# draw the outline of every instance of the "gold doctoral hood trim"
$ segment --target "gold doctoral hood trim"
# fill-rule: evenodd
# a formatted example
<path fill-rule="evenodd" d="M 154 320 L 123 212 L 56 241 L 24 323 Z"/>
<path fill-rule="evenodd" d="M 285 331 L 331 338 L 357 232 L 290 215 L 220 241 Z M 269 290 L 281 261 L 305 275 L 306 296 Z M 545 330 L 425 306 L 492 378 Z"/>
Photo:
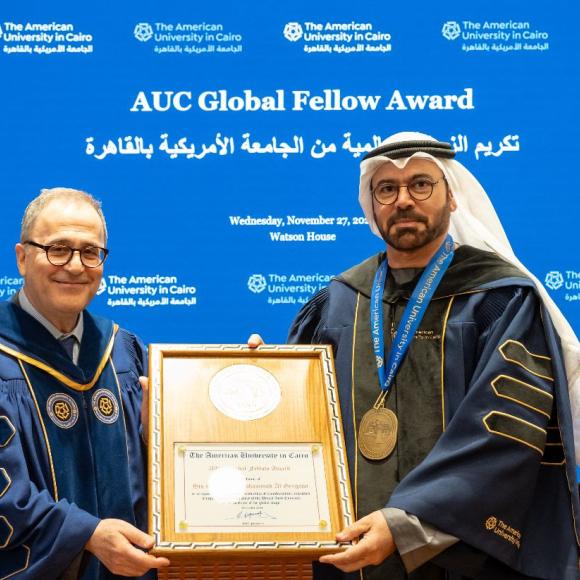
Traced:
<path fill-rule="evenodd" d="M 84 384 L 74 381 L 62 373 L 43 362 L 0 343 L 0 350 L 16 358 L 49 374 L 68 387 L 81 392 L 87 391 L 95 386 L 108 362 L 110 356 L 114 345 L 114 339 L 119 328 L 118 324 L 114 324 L 112 335 L 108 343 L 101 360 L 91 381 Z"/>

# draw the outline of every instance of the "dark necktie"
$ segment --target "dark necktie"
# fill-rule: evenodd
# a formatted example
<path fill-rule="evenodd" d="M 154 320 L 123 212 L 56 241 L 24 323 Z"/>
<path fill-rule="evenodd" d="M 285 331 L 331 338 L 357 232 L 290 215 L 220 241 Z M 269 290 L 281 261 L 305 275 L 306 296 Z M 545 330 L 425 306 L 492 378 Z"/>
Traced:
<path fill-rule="evenodd" d="M 75 336 L 71 335 L 67 337 L 59 340 L 60 343 L 71 359 L 73 359 L 73 349 L 75 344 L 77 340 Z"/>

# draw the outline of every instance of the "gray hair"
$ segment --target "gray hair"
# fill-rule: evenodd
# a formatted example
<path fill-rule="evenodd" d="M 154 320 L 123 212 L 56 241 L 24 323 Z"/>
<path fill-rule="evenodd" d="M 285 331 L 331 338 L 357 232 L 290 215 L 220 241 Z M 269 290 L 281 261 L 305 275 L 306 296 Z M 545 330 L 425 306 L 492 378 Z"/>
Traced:
<path fill-rule="evenodd" d="M 101 202 L 88 193 L 83 191 L 69 188 L 59 187 L 48 189 L 42 189 L 40 194 L 28 204 L 23 216 L 21 224 L 21 228 L 20 241 L 23 242 L 29 239 L 30 233 L 35 222 L 42 210 L 51 202 L 55 200 L 68 200 L 80 203 L 88 203 L 97 213 L 102 221 L 105 243 L 107 240 L 107 230 L 106 221 L 101 206 Z"/>

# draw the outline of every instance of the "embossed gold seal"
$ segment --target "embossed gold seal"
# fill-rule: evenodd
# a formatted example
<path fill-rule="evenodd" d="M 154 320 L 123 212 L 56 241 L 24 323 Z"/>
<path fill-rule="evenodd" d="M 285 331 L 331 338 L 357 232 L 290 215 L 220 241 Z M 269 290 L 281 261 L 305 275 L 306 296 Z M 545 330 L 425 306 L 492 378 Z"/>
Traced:
<path fill-rule="evenodd" d="M 263 418 L 276 409 L 281 399 L 281 387 L 274 375 L 265 369 L 253 364 L 234 364 L 220 370 L 213 376 L 209 384 L 209 393 L 210 399 L 214 405 L 220 412 L 229 417 L 241 421 L 248 421 Z"/>
<path fill-rule="evenodd" d="M 383 407 L 377 407 L 375 406 L 364 414 L 359 427 L 358 438 L 358 447 L 365 458 L 372 460 L 381 460 L 387 458 L 392 452 L 395 447 L 397 440 L 398 421 L 396 415 L 390 410 Z"/>

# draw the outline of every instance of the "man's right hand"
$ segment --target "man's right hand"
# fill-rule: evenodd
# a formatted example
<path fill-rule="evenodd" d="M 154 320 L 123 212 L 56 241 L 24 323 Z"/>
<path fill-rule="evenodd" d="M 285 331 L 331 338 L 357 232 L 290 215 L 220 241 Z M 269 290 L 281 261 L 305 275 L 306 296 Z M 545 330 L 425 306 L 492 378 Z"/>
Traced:
<path fill-rule="evenodd" d="M 155 544 L 153 538 L 125 521 L 116 519 L 102 519 L 84 548 L 94 554 L 112 573 L 124 576 L 139 576 L 143 575 L 152 568 L 161 568 L 170 565 L 169 559 L 161 557 L 155 557 L 144 552 L 138 548 L 149 549 Z"/>

